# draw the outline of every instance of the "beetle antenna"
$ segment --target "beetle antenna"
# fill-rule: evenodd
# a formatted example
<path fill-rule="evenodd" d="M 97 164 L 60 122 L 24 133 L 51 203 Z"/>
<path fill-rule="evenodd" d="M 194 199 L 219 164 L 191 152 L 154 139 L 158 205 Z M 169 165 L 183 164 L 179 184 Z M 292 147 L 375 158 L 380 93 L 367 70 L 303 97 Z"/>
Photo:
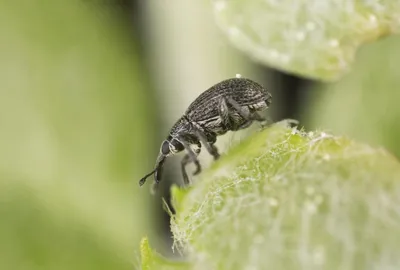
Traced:
<path fill-rule="evenodd" d="M 146 181 L 148 177 L 152 175 L 156 172 L 157 168 L 153 170 L 153 171 L 146 175 L 142 178 L 141 178 L 139 182 L 139 186 L 145 185 L 144 184 Z"/>
<path fill-rule="evenodd" d="M 159 179 L 161 172 L 161 170 L 165 160 L 165 156 L 161 154 L 160 154 L 157 159 L 156 165 L 154 170 L 149 173 L 142 178 L 141 178 L 139 182 L 139 186 L 140 186 L 144 185 L 148 177 L 154 174 L 156 179 L 155 179 L 157 183 L 160 181 Z"/>

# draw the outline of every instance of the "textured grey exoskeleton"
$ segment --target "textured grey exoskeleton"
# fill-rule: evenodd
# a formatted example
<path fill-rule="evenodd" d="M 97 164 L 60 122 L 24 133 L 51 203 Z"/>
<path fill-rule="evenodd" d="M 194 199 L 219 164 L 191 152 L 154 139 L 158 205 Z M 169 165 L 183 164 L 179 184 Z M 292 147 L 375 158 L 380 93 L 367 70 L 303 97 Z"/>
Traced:
<path fill-rule="evenodd" d="M 155 191 L 162 177 L 162 170 L 166 157 L 170 156 L 184 150 L 187 152 L 181 162 L 181 167 L 184 183 L 189 185 L 189 178 L 185 168 L 188 163 L 193 162 L 197 168 L 192 175 L 200 173 L 201 167 L 197 158 L 202 144 L 215 159 L 219 159 L 219 154 L 217 149 L 214 145 L 218 135 L 224 134 L 228 131 L 235 131 L 246 128 L 251 125 L 253 121 L 265 121 L 265 118 L 259 115 L 258 112 L 267 109 L 271 102 L 271 94 L 263 87 L 259 84 L 249 79 L 241 78 L 231 78 L 223 81 L 213 86 L 200 95 L 188 108 L 184 114 L 175 124 L 172 128 L 166 140 L 162 143 L 156 163 L 155 169 L 140 180 L 138 185 L 142 186 L 148 177 L 154 174 L 155 178 L 153 189 Z"/>

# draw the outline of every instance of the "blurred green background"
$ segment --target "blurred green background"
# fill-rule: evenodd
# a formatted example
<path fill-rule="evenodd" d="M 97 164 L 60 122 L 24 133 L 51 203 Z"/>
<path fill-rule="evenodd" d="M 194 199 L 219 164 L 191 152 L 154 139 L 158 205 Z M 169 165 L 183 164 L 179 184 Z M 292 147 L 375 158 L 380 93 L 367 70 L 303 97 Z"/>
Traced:
<path fill-rule="evenodd" d="M 0 269 L 130 269 L 139 267 L 139 243 L 142 236 L 149 235 L 152 246 L 164 253 L 170 253 L 168 221 L 161 209 L 161 194 L 166 196 L 169 182 L 181 182 L 176 161 L 170 162 L 162 193 L 155 197 L 150 197 L 148 184 L 139 190 L 137 181 L 152 168 L 161 139 L 167 135 L 168 129 L 197 95 L 217 82 L 240 73 L 267 86 L 275 96 L 271 114 L 275 120 L 288 117 L 300 119 L 307 129 L 320 127 L 384 147 L 400 156 L 399 104 L 399 87 L 400 37 L 390 37 L 362 48 L 351 73 L 338 82 L 329 85 L 308 81 L 259 66 L 231 46 L 215 24 L 210 3 L 203 1 L 105 1 L 74 0 L 62 2 L 43 0 L 36 3 L 29 1 L 0 1 L 0 129 Z M 248 131 L 225 135 L 218 143 L 222 151 Z M 205 155 L 200 158 L 207 163 L 210 159 Z"/>
<path fill-rule="evenodd" d="M 137 42 L 128 25 L 119 18 L 123 11 L 116 6 L 101 5 L 88 1 L 77 1 L 57 2 L 46 0 L 35 3 L 30 1 L 1 1 L 0 6 L 0 26 L 2 37 L 0 48 L 1 69 L 0 140 L 0 193 L 0 269 L 132 269 L 132 265 L 137 265 L 138 257 L 136 249 L 142 235 L 153 233 L 150 226 L 153 222 L 147 212 L 152 202 L 146 192 L 139 192 L 136 181 L 132 181 L 143 168 L 152 166 L 147 157 L 158 149 L 151 144 L 154 138 L 154 112 L 150 107 L 150 99 L 148 95 L 148 78 L 141 68 L 141 57 L 137 51 Z"/>

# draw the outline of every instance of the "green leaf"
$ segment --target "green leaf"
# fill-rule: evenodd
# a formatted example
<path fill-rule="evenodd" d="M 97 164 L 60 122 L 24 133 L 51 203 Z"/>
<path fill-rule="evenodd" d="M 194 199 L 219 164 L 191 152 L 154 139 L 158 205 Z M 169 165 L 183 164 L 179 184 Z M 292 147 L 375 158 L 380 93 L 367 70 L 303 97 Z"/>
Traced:
<path fill-rule="evenodd" d="M 400 267 L 400 197 L 400 165 L 396 159 L 385 151 L 342 137 L 335 136 L 322 132 L 305 132 L 289 126 L 288 122 L 284 121 L 256 133 L 224 155 L 199 177 L 195 184 L 179 200 L 177 214 L 172 218 L 171 225 L 175 240 L 175 248 L 187 254 L 193 269 L 376 269 L 396 269 Z"/>
<path fill-rule="evenodd" d="M 364 43 L 399 31 L 400 19 L 400 1 L 394 0 L 374 0 L 368 1 L 344 0 L 219 0 L 213 0 L 217 22 L 234 45 L 259 62 L 281 70 L 316 79 L 329 80 L 337 79 L 349 70 L 358 48 Z"/>
<path fill-rule="evenodd" d="M 148 240 L 147 238 L 143 238 L 141 242 L 141 257 L 142 265 L 141 269 L 144 270 L 180 270 L 184 270 L 191 269 L 189 264 L 187 262 L 177 261 L 171 261 L 165 258 L 164 258 L 156 252 L 151 249 L 149 245 Z"/>

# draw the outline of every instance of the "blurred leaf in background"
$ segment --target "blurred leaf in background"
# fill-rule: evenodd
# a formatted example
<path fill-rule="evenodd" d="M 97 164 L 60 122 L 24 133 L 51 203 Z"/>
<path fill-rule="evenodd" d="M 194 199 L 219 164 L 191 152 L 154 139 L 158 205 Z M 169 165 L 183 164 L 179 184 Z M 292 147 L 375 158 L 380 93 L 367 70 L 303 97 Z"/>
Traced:
<path fill-rule="evenodd" d="M 154 128 L 154 116 L 146 105 L 149 101 L 146 86 L 146 76 L 142 72 L 131 30 L 119 21 L 119 10 L 109 5 L 102 6 L 94 1 L 45 1 L 1 1 L 0 6 L 0 29 L 2 40 L 0 46 L 0 202 L 0 269 L 131 269 L 138 264 L 139 255 L 135 252 L 141 237 L 152 232 L 148 216 L 143 214 L 148 210 L 148 192 L 140 192 L 132 178 L 138 176 L 144 166 L 153 166 L 147 161 L 148 153 L 157 151 L 146 147 L 152 143 Z"/>
<path fill-rule="evenodd" d="M 345 134 L 376 145 L 383 145 L 390 151 L 400 157 L 400 128 L 399 124 L 400 114 L 400 78 L 399 74 L 400 52 L 400 36 L 393 36 L 365 46 L 360 51 L 352 72 L 340 81 L 334 84 L 325 86 L 318 86 L 319 93 L 314 97 L 308 113 L 310 125 L 331 130 L 336 133 Z"/>
<path fill-rule="evenodd" d="M 374 40 L 381 36 L 399 32 L 399 25 L 400 1 L 394 0 L 372 0 L 368 1 L 348 0 L 234 0 L 213 0 L 215 13 L 218 23 L 235 47 L 239 48 L 256 61 L 284 71 L 319 80 L 332 80 L 340 78 L 343 74 L 349 71 L 356 51 L 366 41 Z"/>

